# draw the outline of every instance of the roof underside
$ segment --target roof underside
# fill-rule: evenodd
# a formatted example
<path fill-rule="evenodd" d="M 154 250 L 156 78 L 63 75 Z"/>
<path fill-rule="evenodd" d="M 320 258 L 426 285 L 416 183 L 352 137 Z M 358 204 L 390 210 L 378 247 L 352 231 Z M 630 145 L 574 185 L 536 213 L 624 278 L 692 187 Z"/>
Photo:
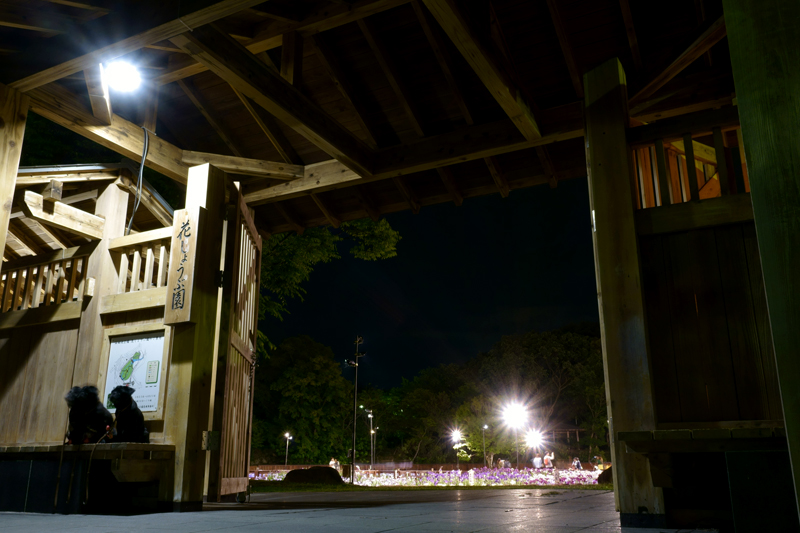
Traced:
<path fill-rule="evenodd" d="M 629 95 L 635 95 L 695 43 L 722 14 L 721 0 L 682 0 L 666 5 L 624 0 L 424 0 L 366 0 L 354 1 L 272 0 L 268 2 L 181 2 L 184 11 L 211 6 L 246 6 L 214 21 L 216 31 L 232 36 L 270 69 L 280 72 L 293 98 L 304 97 L 322 115 L 330 118 L 373 163 L 373 175 L 314 190 L 253 201 L 257 223 L 266 233 L 282 232 L 410 209 L 487 194 L 512 194 L 515 189 L 539 185 L 556 186 L 559 180 L 585 176 L 586 165 L 582 137 L 582 74 L 617 56 L 628 74 Z M 129 95 L 111 91 L 112 112 L 129 122 L 154 128 L 158 136 L 179 149 L 297 165 L 310 165 L 335 158 L 354 168 L 308 133 L 306 125 L 265 110 L 258 99 L 237 95 L 237 82 L 213 67 L 206 71 L 171 32 L 171 40 L 143 39 L 138 47 L 120 57 L 144 67 L 145 88 Z M 33 92 L 55 86 L 65 89 L 85 111 L 94 109 L 87 87 L 88 70 L 68 71 L 34 87 L 24 84 L 31 76 L 63 60 L 49 57 L 90 52 L 129 34 L 132 27 L 148 28 L 163 20 L 149 11 L 161 9 L 156 1 L 118 2 L 103 0 L 7 0 L 0 8 L 0 81 Z M 650 94 L 631 103 L 631 118 L 643 122 L 705 108 L 731 105 L 734 90 L 726 39 L 722 39 Z M 576 123 L 570 133 L 539 146 L 521 129 L 514 128 L 509 112 L 488 87 L 498 88 L 479 75 L 442 23 L 436 6 L 453 7 L 507 89 L 526 101 L 544 137 Z M 233 174 L 247 196 L 287 182 L 260 174 Z M 418 152 L 438 150 L 425 165 L 410 165 Z M 202 29 L 193 28 L 189 38 L 203 40 Z M 464 154 L 455 161 L 440 154 L 444 152 Z M 117 54 L 106 52 L 97 56 L 106 61 Z M 73 50 L 61 51 L 67 41 Z"/>

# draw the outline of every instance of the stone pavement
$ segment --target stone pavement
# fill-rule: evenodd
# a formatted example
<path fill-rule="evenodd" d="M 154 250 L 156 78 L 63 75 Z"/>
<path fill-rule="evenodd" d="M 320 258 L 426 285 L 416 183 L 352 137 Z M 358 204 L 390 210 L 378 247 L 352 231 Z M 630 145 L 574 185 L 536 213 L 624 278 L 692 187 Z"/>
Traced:
<path fill-rule="evenodd" d="M 316 493 L 273 493 L 253 494 L 249 504 L 207 504 L 203 513 L 155 514 L 125 517 L 103 516 L 0 513 L 0 533 L 72 531 L 104 533 L 109 532 L 165 532 L 188 533 L 213 531 L 298 533 L 303 532 L 331 532 L 376 533 L 394 531 L 419 532 L 460 532 L 607 533 L 615 532 L 638 533 L 674 532 L 678 530 L 620 528 L 612 492 L 587 490 L 502 489 L 498 490 L 456 490 L 393 492 L 381 491 Z"/>

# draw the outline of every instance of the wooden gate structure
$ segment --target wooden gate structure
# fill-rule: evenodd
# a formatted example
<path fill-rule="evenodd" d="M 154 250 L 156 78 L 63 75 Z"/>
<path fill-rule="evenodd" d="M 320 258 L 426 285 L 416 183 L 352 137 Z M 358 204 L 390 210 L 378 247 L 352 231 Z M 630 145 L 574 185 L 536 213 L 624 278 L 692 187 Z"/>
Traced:
<path fill-rule="evenodd" d="M 214 412 L 213 431 L 220 432 L 220 449 L 211 453 L 207 496 L 209 500 L 220 500 L 223 495 L 240 493 L 247 490 L 249 466 L 252 419 L 253 391 L 255 376 L 255 350 L 257 339 L 258 305 L 260 282 L 262 240 L 253 221 L 251 210 L 237 190 L 233 209 L 228 211 L 232 216 L 228 221 L 228 242 L 234 244 L 232 254 L 225 254 L 226 267 L 223 271 L 231 273 L 230 280 L 223 280 L 223 292 L 228 292 L 229 297 L 223 297 L 223 304 L 229 307 L 227 329 L 227 334 L 220 335 L 217 377 L 217 389 L 223 391 L 215 397 L 222 400 L 221 408 Z"/>
<path fill-rule="evenodd" d="M 0 276 L 0 470 L 60 452 L 66 408 L 62 396 L 71 385 L 96 384 L 105 394 L 110 354 L 127 338 L 163 338 L 162 392 L 154 396 L 146 417 L 153 444 L 97 450 L 120 482 L 161 480 L 160 500 L 176 510 L 200 509 L 205 494 L 213 501 L 243 488 L 252 390 L 260 237 L 409 210 L 491 194 L 507 196 L 518 189 L 587 177 L 591 210 L 585 221 L 593 236 L 617 506 L 623 526 L 719 527 L 782 530 L 795 528 L 800 466 L 800 284 L 796 281 L 800 255 L 798 139 L 800 135 L 800 34 L 788 21 L 800 20 L 800 3 L 780 0 L 680 0 L 657 8 L 628 0 L 352 0 L 219 0 L 108 2 L 101 0 L 7 0 L 0 5 L 0 229 L 4 255 Z M 21 152 L 41 145 L 24 138 L 29 111 L 137 162 L 151 133 L 144 165 L 187 188 L 186 205 L 171 213 L 146 186 L 141 200 L 153 209 L 135 214 L 133 234 L 124 235 L 131 212 L 132 174 L 108 165 L 19 169 Z M 114 60 L 129 61 L 143 71 L 143 85 L 126 97 L 109 88 L 105 66 Z M 748 457 L 777 463 L 775 478 L 748 478 Z M 712 469 L 715 483 L 698 492 L 689 473 L 698 465 Z M 8 479 L 31 479 L 33 469 Z M 788 517 L 789 522 L 768 524 L 762 520 Z M 78 461 L 85 449 L 67 449 Z"/>

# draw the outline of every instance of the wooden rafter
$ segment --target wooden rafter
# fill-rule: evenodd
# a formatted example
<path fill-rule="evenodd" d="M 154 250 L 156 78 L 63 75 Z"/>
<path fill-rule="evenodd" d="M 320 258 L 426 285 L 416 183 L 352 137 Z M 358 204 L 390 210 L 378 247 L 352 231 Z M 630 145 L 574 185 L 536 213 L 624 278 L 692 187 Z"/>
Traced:
<path fill-rule="evenodd" d="M 364 17 L 390 9 L 409 2 L 411 0 L 358 0 L 348 5 L 343 4 L 334 6 L 323 5 L 300 21 L 291 21 L 276 24 L 270 23 L 251 40 L 245 44 L 248 50 L 255 54 L 280 47 L 282 43 L 282 35 L 291 31 L 297 31 L 301 36 L 306 37 L 356 21 Z M 208 67 L 183 54 L 177 54 L 169 60 L 169 68 L 153 80 L 157 83 L 162 84 L 170 83 L 205 71 Z"/>
<path fill-rule="evenodd" d="M 352 107 L 357 120 L 367 139 L 367 143 L 372 149 L 379 145 L 375 125 L 371 123 L 369 114 L 365 108 L 361 98 L 356 97 L 354 86 L 350 83 L 333 51 L 323 35 L 314 35 L 312 41 L 318 58 L 342 96 Z"/>
<path fill-rule="evenodd" d="M 619 0 L 624 23 L 626 30 L 627 37 L 633 60 L 634 66 L 639 70 L 642 66 L 642 61 L 635 29 L 630 7 L 628 0 Z"/>
<path fill-rule="evenodd" d="M 233 88 L 234 91 L 251 116 L 255 121 L 261 130 L 267 137 L 285 163 L 301 165 L 302 160 L 294 149 L 281 130 L 276 120 L 272 116 L 259 106 L 253 104 L 244 94 Z"/>
<path fill-rule="evenodd" d="M 21 206 L 27 217 L 41 223 L 91 239 L 101 239 L 105 220 L 101 218 L 61 202 L 52 202 L 52 207 L 46 210 L 42 196 L 31 191 L 25 191 L 23 202 Z"/>
<path fill-rule="evenodd" d="M 380 212 L 374 204 L 371 199 L 362 186 L 356 186 L 351 189 L 354 191 L 357 201 L 366 214 L 373 220 L 377 222 L 380 218 Z"/>
<path fill-rule="evenodd" d="M 341 221 L 337 217 L 333 215 L 330 209 L 317 194 L 311 193 L 311 197 L 312 199 L 326 218 L 329 224 L 335 228 L 339 228 Z"/>
<path fill-rule="evenodd" d="M 190 80 L 178 80 L 178 84 L 185 94 L 204 117 L 218 135 L 228 147 L 235 156 L 242 157 L 244 156 L 237 146 L 233 139 L 230 131 L 224 124 L 221 119 L 207 102 L 200 92 Z"/>
<path fill-rule="evenodd" d="M 512 82 L 508 74 L 495 61 L 469 26 L 466 20 L 457 7 L 455 0 L 424 0 L 425 4 L 487 88 L 525 138 L 530 141 L 540 138 L 541 132 L 532 111 L 532 104 L 526 100 L 518 86 Z"/>
<path fill-rule="evenodd" d="M 55 12 L 50 12 L 20 5 L 15 5 L 4 1 L 0 6 L 0 27 L 12 28 L 40 32 L 47 36 L 62 34 L 74 30 L 79 26 L 78 20 Z"/>
<path fill-rule="evenodd" d="M 724 17 L 721 17 L 704 29 L 691 45 L 687 48 L 663 70 L 656 75 L 629 100 L 629 107 L 633 107 L 647 99 L 697 59 L 707 52 L 714 45 L 726 36 L 726 29 Z"/>
<path fill-rule="evenodd" d="M 574 57 L 574 53 L 569 41 L 567 33 L 559 11 L 557 0 L 547 0 L 549 10 L 567 66 L 573 86 L 577 96 L 582 99 L 584 95 L 581 73 L 578 68 Z"/>
<path fill-rule="evenodd" d="M 27 248 L 33 255 L 39 255 L 43 253 L 44 249 L 40 244 L 34 241 L 26 232 L 27 228 L 24 224 L 17 225 L 12 223 L 9 227 L 9 233 Z"/>
<path fill-rule="evenodd" d="M 551 188 L 556 188 L 558 181 L 552 160 L 544 145 L 536 147 L 536 152 L 543 169 L 545 175 L 548 179 Z"/>
<path fill-rule="evenodd" d="M 103 73 L 103 68 L 101 64 L 96 64 L 83 71 L 86 83 L 93 115 L 104 124 L 110 125 L 111 121 L 111 117 L 113 113 L 108 88 Z"/>
<path fill-rule="evenodd" d="M 456 183 L 451 169 L 447 167 L 442 167 L 437 169 L 438 172 L 442 181 L 449 193 L 454 204 L 458 206 L 462 205 L 463 201 L 463 196 Z"/>
<path fill-rule="evenodd" d="M 302 235 L 305 230 L 304 226 L 298 223 L 294 217 L 285 209 L 284 205 L 280 203 L 274 204 L 276 209 L 298 235 Z"/>
<path fill-rule="evenodd" d="M 281 180 L 291 180 L 300 178 L 304 176 L 304 169 L 303 165 L 297 165 L 260 160 L 184 150 L 182 162 L 189 166 L 202 165 L 208 163 L 228 173 L 241 174 Z"/>
<path fill-rule="evenodd" d="M 452 61 L 446 44 L 440 32 L 440 28 L 436 25 L 431 23 L 431 18 L 426 9 L 420 4 L 419 0 L 413 0 L 412 5 L 424 32 L 450 88 L 456 102 L 466 123 L 471 126 L 474 122 L 458 82 L 451 66 Z"/>
<path fill-rule="evenodd" d="M 110 125 L 101 124 L 75 95 L 58 85 L 48 85 L 28 92 L 31 98 L 30 109 L 36 113 L 66 128 L 133 160 L 140 161 L 143 150 L 144 134 L 140 127 L 116 115 L 112 115 Z M 186 183 L 187 177 L 187 167 L 181 163 L 182 150 L 158 137 L 151 135 L 146 165 L 179 182 Z"/>
<path fill-rule="evenodd" d="M 152 133 L 156 133 L 160 87 L 157 85 L 149 84 L 144 88 L 145 94 L 140 107 L 140 113 L 142 126 Z"/>
<path fill-rule="evenodd" d="M 92 66 L 121 56 L 183 32 L 188 28 L 195 28 L 215 21 L 260 3 L 260 0 L 199 0 L 192 2 L 193 12 L 176 12 L 173 4 L 157 0 L 140 0 L 126 4 L 118 3 L 119 8 L 105 16 L 81 25 L 78 35 L 92 37 L 88 39 L 78 38 L 77 34 L 69 33 L 45 40 L 39 46 L 31 47 L 15 60 L 22 70 L 14 75 L 15 82 L 8 84 L 14 88 L 26 92 L 64 77 L 84 70 Z M 97 48 L 88 52 L 83 47 L 85 42 L 98 43 Z M 140 16 L 147 11 L 151 16 Z"/>
<path fill-rule="evenodd" d="M 374 55 L 386 77 L 407 117 L 417 135 L 421 137 L 425 135 L 420 115 L 411 97 L 409 90 L 398 74 L 397 68 L 394 62 L 389 55 L 387 50 L 373 24 L 365 18 L 359 20 L 358 24 Z"/>
<path fill-rule="evenodd" d="M 281 57 L 280 74 L 287 82 L 298 87 L 301 82 L 303 51 L 303 37 L 296 31 L 290 31 L 283 35 L 283 43 L 281 49 Z"/>
<path fill-rule="evenodd" d="M 486 157 L 484 160 L 495 184 L 502 197 L 504 198 L 508 196 L 510 192 L 509 184 L 496 158 L 492 157 Z"/>
<path fill-rule="evenodd" d="M 371 159 L 368 147 L 318 108 L 315 104 L 254 56 L 244 47 L 213 25 L 209 25 L 173 38 L 172 42 L 180 47 L 238 90 L 317 146 L 361 175 L 368 176 L 372 173 Z"/>
<path fill-rule="evenodd" d="M 252 9 L 249 11 L 254 11 L 264 15 L 270 18 L 282 22 L 287 23 L 300 22 L 303 18 L 303 14 L 297 2 L 289 3 L 280 3 L 272 2 L 266 2 L 258 6 L 258 9 Z"/>
<path fill-rule="evenodd" d="M 421 207 L 417 198 L 403 177 L 396 177 L 392 179 L 395 185 L 414 214 L 418 213 Z"/>

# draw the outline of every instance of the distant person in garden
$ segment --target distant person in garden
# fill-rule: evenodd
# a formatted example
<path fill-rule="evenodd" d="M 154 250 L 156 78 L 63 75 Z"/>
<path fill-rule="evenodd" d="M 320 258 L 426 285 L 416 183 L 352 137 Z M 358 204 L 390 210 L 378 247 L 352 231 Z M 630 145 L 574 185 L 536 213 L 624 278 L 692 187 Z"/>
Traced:
<path fill-rule="evenodd" d="M 535 457 L 533 459 L 533 465 L 535 469 L 541 469 L 543 465 L 543 461 L 541 455 L 542 454 L 536 453 Z"/>
<path fill-rule="evenodd" d="M 544 467 L 547 468 L 554 468 L 554 455 L 552 451 L 549 451 L 544 457 Z"/>
<path fill-rule="evenodd" d="M 580 461 L 578 457 L 575 457 L 573 460 L 572 465 L 572 469 L 575 470 L 582 470 L 582 466 Z"/>
<path fill-rule="evenodd" d="M 595 469 L 599 470 L 603 470 L 603 466 L 604 462 L 602 457 L 598 456 L 594 456 L 593 459 L 594 464 L 595 462 Z"/>

